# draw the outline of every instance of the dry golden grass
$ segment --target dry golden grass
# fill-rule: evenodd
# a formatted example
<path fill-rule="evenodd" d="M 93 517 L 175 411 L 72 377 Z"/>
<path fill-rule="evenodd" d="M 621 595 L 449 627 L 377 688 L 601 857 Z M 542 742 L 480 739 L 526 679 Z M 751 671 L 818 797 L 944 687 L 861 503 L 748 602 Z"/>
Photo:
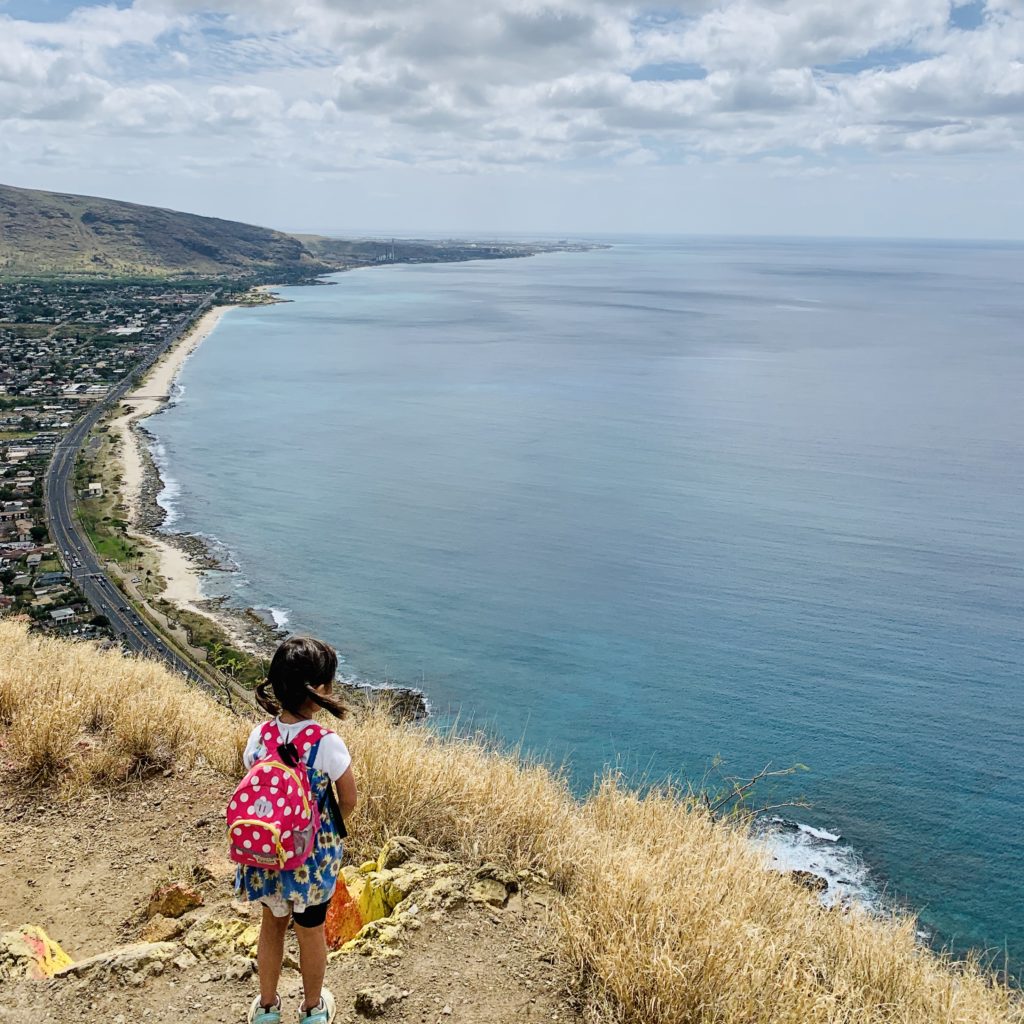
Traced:
<path fill-rule="evenodd" d="M 703 810 L 670 792 L 636 796 L 608 778 L 583 804 L 575 801 L 558 775 L 465 739 L 441 737 L 417 726 L 395 726 L 379 713 L 341 727 L 354 756 L 362 803 L 350 825 L 357 853 L 373 852 L 389 835 L 408 834 L 459 857 L 497 859 L 547 873 L 561 890 L 562 950 L 576 971 L 589 1018 L 609 1024 L 1023 1024 L 1024 1007 L 1015 995 L 995 985 L 976 965 L 948 963 L 915 944 L 913 922 L 889 923 L 854 913 L 821 910 L 812 896 L 764 867 L 760 856 L 740 831 L 712 821 Z M 38 781 L 81 786 L 173 763 L 208 764 L 231 778 L 238 770 L 240 746 L 250 726 L 156 665 L 96 653 L 92 648 L 27 637 L 22 626 L 0 622 L 0 719 L 8 756 Z"/>
<path fill-rule="evenodd" d="M 100 652 L 90 646 L 27 635 L 21 625 L 0 622 L 0 726 L 6 730 L 8 754 L 24 768 L 29 782 L 81 785 L 102 777 L 127 779 L 180 763 L 192 766 L 203 762 L 227 773 L 236 771 L 247 731 L 244 723 L 215 704 L 183 688 L 183 681 L 152 661 L 126 659 L 116 652 Z"/>

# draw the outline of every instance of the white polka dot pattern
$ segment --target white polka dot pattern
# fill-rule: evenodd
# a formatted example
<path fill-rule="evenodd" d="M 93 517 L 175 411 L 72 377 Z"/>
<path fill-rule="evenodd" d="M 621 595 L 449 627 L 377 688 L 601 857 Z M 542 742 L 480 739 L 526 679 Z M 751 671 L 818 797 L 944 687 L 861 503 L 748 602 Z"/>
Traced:
<path fill-rule="evenodd" d="M 280 752 L 283 740 L 270 725 L 261 732 L 263 749 L 256 751 L 258 758 L 237 787 L 228 804 L 226 811 L 231 858 L 242 865 L 288 871 L 302 864 L 310 853 L 320 824 L 319 811 L 312 797 L 306 763 L 310 761 L 309 753 L 328 731 L 318 726 L 309 726 L 302 731 L 302 742 L 293 744 L 302 751 L 302 763 L 292 768 Z M 293 827 L 293 820 L 302 823 Z"/>

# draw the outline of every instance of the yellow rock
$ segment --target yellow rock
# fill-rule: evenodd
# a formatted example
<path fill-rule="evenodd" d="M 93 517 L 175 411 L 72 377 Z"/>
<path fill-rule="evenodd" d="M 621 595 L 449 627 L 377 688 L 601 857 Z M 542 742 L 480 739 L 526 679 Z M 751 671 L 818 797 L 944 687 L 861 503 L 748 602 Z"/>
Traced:
<path fill-rule="evenodd" d="M 188 926 L 188 922 L 180 919 L 170 919 L 158 914 L 149 921 L 142 931 L 143 940 L 149 942 L 161 942 L 173 940 L 183 933 Z"/>
<path fill-rule="evenodd" d="M 223 919 L 208 917 L 196 922 L 185 935 L 184 944 L 191 952 L 202 959 L 209 960 L 229 959 L 237 955 L 250 956 L 255 955 L 259 932 L 257 926 L 238 919 Z"/>
<path fill-rule="evenodd" d="M 12 980 L 19 977 L 27 977 L 40 980 L 53 977 L 56 972 L 71 965 L 73 961 L 57 942 L 50 938 L 41 927 L 30 925 L 24 925 L 16 930 L 0 934 L 0 980 Z"/>

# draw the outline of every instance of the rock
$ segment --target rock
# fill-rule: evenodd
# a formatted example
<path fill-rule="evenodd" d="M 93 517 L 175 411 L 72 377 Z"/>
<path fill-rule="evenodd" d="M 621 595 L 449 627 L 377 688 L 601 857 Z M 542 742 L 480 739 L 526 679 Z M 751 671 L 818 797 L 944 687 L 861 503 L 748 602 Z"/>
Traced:
<path fill-rule="evenodd" d="M 357 1012 L 367 1017 L 375 1018 L 383 1015 L 388 1007 L 400 1001 L 406 994 L 391 984 L 380 984 L 368 986 L 357 991 L 355 998 L 355 1008 Z"/>
<path fill-rule="evenodd" d="M 59 971 L 72 963 L 71 959 L 57 943 L 40 927 L 24 924 L 18 929 L 0 934 L 0 981 L 12 981 L 18 978 L 42 979 L 52 977 Z"/>
<path fill-rule="evenodd" d="M 205 917 L 195 922 L 185 935 L 184 942 L 186 949 L 202 960 L 226 960 L 238 956 L 251 957 L 255 956 L 258 933 L 258 927 L 239 919 L 227 920 L 211 917 Z"/>
<path fill-rule="evenodd" d="M 789 877 L 797 884 L 815 893 L 823 893 L 827 891 L 829 887 L 827 879 L 812 872 L 803 870 L 793 870 L 789 872 Z"/>
<path fill-rule="evenodd" d="M 387 841 L 381 849 L 376 864 L 377 870 L 381 871 L 397 867 L 412 859 L 421 858 L 424 850 L 423 845 L 417 840 L 408 836 L 397 836 Z"/>
<path fill-rule="evenodd" d="M 142 932 L 142 939 L 148 942 L 166 942 L 178 937 L 184 932 L 187 926 L 187 922 L 167 918 L 160 914 L 156 914 L 148 923 Z"/>
<path fill-rule="evenodd" d="M 249 977 L 254 971 L 254 963 L 251 959 L 243 957 L 235 957 L 224 973 L 222 979 L 230 981 L 242 981 Z"/>
<path fill-rule="evenodd" d="M 164 964 L 180 952 L 176 944 L 168 942 L 148 943 L 144 942 L 119 947 L 69 965 L 56 972 L 53 977 L 88 976 L 101 980 L 119 980 L 132 985 L 141 984 L 145 977 L 163 970 Z"/>
<path fill-rule="evenodd" d="M 469 891 L 470 899 L 475 902 L 496 907 L 504 907 L 508 900 L 508 891 L 503 883 L 491 878 L 486 878 L 475 881 Z"/>
<path fill-rule="evenodd" d="M 187 950 L 183 950 L 178 956 L 173 959 L 174 965 L 181 970 L 186 970 L 200 962 L 194 954 Z"/>
<path fill-rule="evenodd" d="M 178 918 L 188 911 L 203 905 L 203 896 L 196 889 L 176 883 L 160 887 L 151 897 L 147 911 L 147 917 L 152 918 L 159 914 L 166 918 Z"/>
<path fill-rule="evenodd" d="M 464 865 L 440 861 L 436 854 L 424 849 L 418 841 L 407 837 L 395 837 L 382 848 L 377 860 L 345 868 L 343 874 L 349 896 L 363 923 L 353 938 L 341 944 L 336 953 L 360 952 L 369 955 L 398 956 L 399 952 L 394 947 L 408 926 L 419 925 L 415 915 L 451 909 L 465 902 L 472 879 Z M 478 882 L 488 892 L 480 891 L 481 898 L 499 899 L 502 906 L 507 898 L 506 886 L 492 878 Z M 496 872 L 502 871 L 496 866 L 488 866 Z M 513 884 L 518 884 L 514 876 L 510 876 Z"/>
<path fill-rule="evenodd" d="M 505 885 L 506 889 L 509 893 L 517 893 L 521 887 L 518 876 L 510 870 L 495 863 L 484 863 L 475 873 L 476 879 L 492 879 Z"/>

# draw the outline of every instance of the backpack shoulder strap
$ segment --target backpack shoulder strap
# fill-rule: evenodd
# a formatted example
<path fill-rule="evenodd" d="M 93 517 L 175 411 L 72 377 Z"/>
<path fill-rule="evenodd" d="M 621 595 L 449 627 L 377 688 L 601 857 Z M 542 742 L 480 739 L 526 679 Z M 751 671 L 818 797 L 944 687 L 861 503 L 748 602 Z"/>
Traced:
<path fill-rule="evenodd" d="M 331 731 L 316 723 L 312 723 L 300 731 L 292 740 L 299 754 L 309 767 L 313 764 L 321 740 Z"/>
<path fill-rule="evenodd" d="M 336 830 L 341 839 L 347 838 L 348 834 L 335 791 L 335 784 L 328 780 L 325 790 L 326 807 L 321 806 L 321 815 L 329 813 L 333 819 Z M 320 727 L 320 734 L 308 751 L 307 767 L 311 767 L 316 757 L 320 744 L 324 737 L 333 734 L 332 730 Z"/>
<path fill-rule="evenodd" d="M 272 719 L 263 723 L 260 727 L 260 739 L 263 747 L 269 756 L 274 754 L 282 742 L 282 738 L 274 720 Z"/>

